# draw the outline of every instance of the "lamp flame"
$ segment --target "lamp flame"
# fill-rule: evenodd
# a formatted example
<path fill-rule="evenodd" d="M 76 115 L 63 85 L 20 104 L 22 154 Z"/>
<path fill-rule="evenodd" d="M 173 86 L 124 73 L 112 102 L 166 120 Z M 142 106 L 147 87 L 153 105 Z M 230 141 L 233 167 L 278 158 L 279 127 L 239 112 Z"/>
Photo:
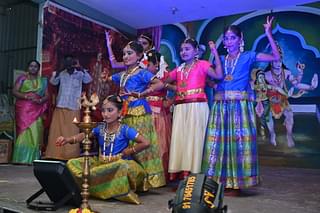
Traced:
<path fill-rule="evenodd" d="M 72 122 L 75 123 L 79 123 L 79 122 L 75 116 Z"/>

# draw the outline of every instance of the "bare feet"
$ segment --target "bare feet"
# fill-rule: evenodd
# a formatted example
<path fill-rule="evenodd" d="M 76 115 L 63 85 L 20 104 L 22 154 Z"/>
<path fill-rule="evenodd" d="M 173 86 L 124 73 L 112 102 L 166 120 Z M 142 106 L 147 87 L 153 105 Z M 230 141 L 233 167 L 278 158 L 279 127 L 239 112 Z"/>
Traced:
<path fill-rule="evenodd" d="M 276 136 L 275 132 L 270 132 L 270 143 L 274 146 L 276 146 L 277 145 L 276 140 Z"/>
<path fill-rule="evenodd" d="M 294 140 L 293 139 L 292 134 L 287 133 L 287 143 L 289 148 L 291 148 L 295 146 Z"/>
<path fill-rule="evenodd" d="M 265 128 L 262 126 L 260 126 L 260 134 L 263 140 L 264 139 L 266 138 L 265 132 Z"/>

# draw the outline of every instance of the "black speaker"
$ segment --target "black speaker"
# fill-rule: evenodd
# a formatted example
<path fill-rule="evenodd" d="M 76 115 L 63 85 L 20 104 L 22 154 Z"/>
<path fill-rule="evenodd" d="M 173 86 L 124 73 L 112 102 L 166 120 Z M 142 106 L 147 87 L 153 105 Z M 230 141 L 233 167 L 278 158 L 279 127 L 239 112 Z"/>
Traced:
<path fill-rule="evenodd" d="M 71 205 L 78 207 L 81 205 L 82 198 L 81 200 L 80 190 L 73 177 L 67 168 L 64 162 L 60 161 L 38 160 L 33 161 L 34 171 L 35 176 L 39 182 L 42 188 L 37 192 L 27 199 L 26 203 L 28 208 L 39 210 L 45 210 L 54 211 L 66 204 Z M 31 202 L 35 199 L 40 196 L 44 191 L 49 198 L 53 203 Z"/>
<path fill-rule="evenodd" d="M 168 201 L 168 205 L 169 209 L 172 209 L 172 213 L 227 213 L 227 206 L 223 206 L 223 192 L 224 188 L 222 184 L 217 183 L 203 174 L 191 174 L 185 179 L 180 182 L 174 199 Z"/>

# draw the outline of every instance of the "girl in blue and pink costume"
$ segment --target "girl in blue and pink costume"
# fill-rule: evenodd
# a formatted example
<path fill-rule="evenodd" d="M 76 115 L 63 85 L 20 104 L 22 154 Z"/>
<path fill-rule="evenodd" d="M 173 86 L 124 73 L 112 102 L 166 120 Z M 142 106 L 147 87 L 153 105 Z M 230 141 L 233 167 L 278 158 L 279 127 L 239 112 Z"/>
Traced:
<path fill-rule="evenodd" d="M 212 68 L 212 64 L 207 61 L 197 59 L 198 51 L 198 43 L 193 39 L 188 38 L 181 44 L 180 53 L 181 58 L 184 62 L 177 68 L 170 72 L 169 77 L 164 81 L 167 83 L 176 82 L 176 90 L 175 105 L 173 115 L 173 121 L 169 160 L 169 173 L 171 173 L 171 180 L 173 180 L 187 176 L 189 172 L 196 173 L 201 172 L 201 166 L 203 151 L 205 135 L 208 120 L 209 112 L 206 95 L 204 89 L 207 75 L 216 79 L 220 79 L 223 78 L 220 60 L 217 60 L 215 69 Z M 215 50 L 215 56 L 219 59 L 214 43 L 210 41 L 209 45 Z"/>

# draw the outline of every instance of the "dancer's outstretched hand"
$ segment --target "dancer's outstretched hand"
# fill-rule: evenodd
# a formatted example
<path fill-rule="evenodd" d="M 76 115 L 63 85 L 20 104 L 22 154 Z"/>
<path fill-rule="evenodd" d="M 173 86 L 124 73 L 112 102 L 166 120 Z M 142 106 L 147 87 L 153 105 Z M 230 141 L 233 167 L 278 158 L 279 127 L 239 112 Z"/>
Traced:
<path fill-rule="evenodd" d="M 216 53 L 217 53 L 217 51 L 215 43 L 213 41 L 209 41 L 208 44 L 210 49 L 213 54 Z"/>
<path fill-rule="evenodd" d="M 105 31 L 105 34 L 107 45 L 110 46 L 112 45 L 113 39 L 111 35 L 110 35 L 108 31 Z"/>
<path fill-rule="evenodd" d="M 272 34 L 272 23 L 274 19 L 274 17 L 267 16 L 266 23 L 264 24 L 263 25 L 265 29 L 266 34 Z"/>

